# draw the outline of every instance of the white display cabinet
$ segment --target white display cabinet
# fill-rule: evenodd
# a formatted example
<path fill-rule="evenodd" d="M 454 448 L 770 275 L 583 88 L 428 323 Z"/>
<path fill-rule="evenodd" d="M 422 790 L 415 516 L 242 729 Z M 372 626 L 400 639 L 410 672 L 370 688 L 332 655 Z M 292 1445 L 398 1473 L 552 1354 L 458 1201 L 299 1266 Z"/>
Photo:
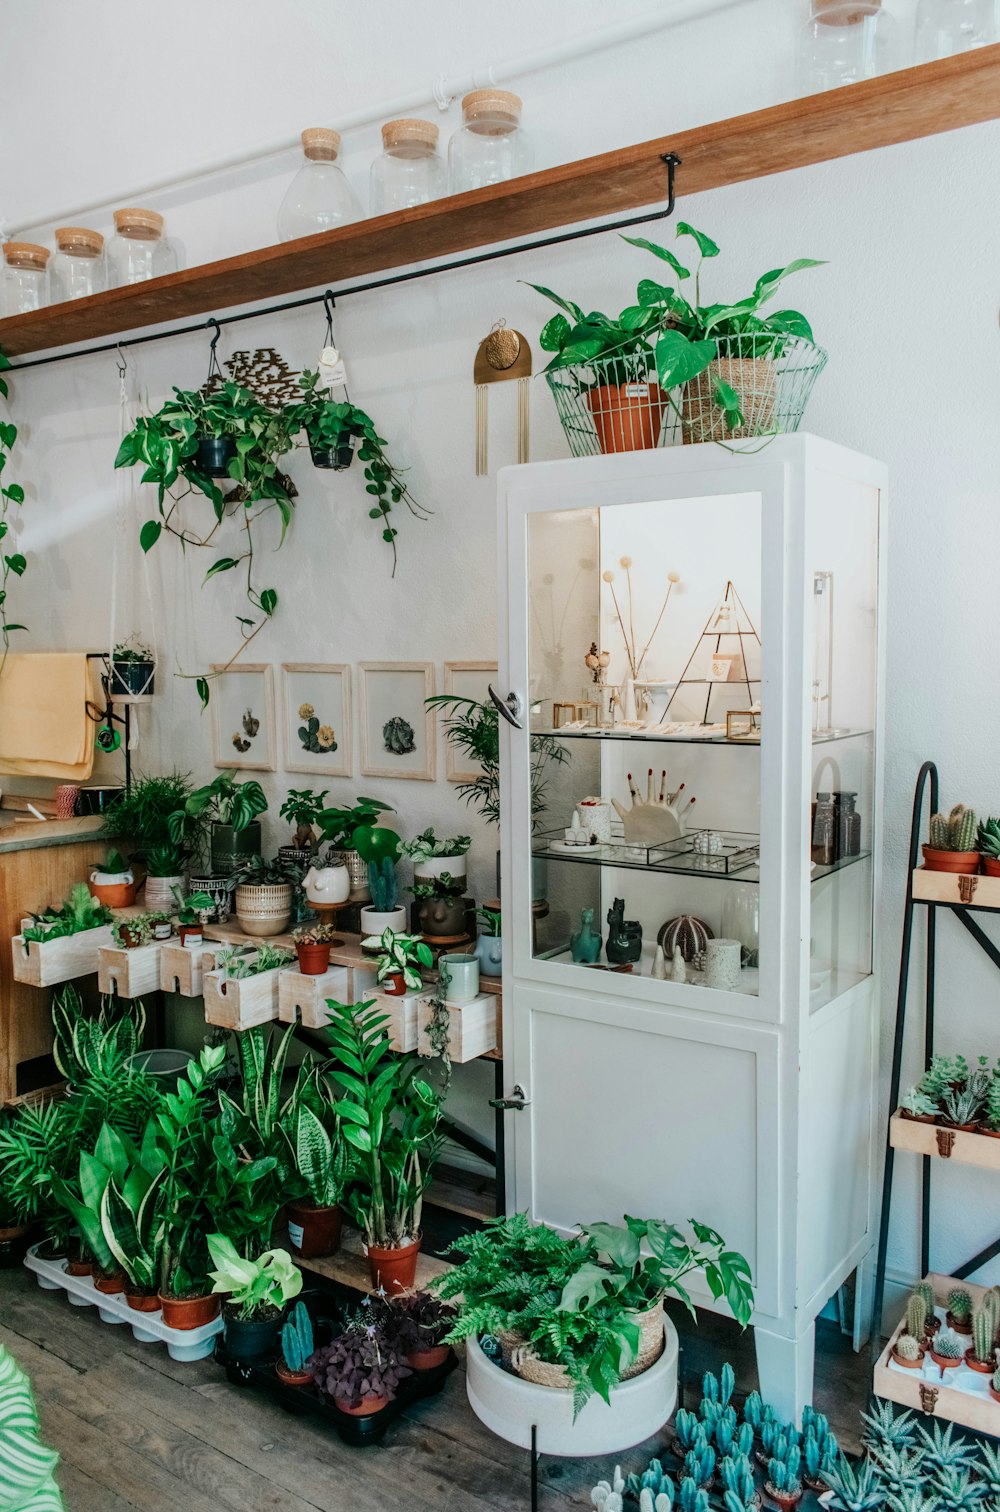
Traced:
<path fill-rule="evenodd" d="M 795 434 L 740 451 L 709 444 L 504 469 L 499 475 L 502 631 L 499 691 L 518 721 L 503 732 L 504 1048 L 508 1096 L 526 1105 L 507 1114 L 509 1205 L 568 1232 L 578 1221 L 635 1214 L 710 1222 L 752 1262 L 756 1291 L 754 1322 L 762 1391 L 787 1416 L 811 1398 L 815 1317 L 872 1247 L 878 1031 L 872 905 L 879 882 L 880 511 L 884 508 L 884 467 L 816 437 Z M 685 916 L 741 944 L 686 963 L 684 982 L 652 975 L 659 928 Z M 642 930 L 641 956 L 628 972 L 609 970 L 607 913 L 617 897 Z M 579 846 L 564 835 L 585 797 L 616 800 L 625 814 L 595 810 L 601 843 Z M 570 942 L 588 908 L 606 944 L 593 966 L 574 960 Z M 606 655 L 602 689 L 583 662 L 593 642 Z M 678 931 L 689 953 L 700 929 Z"/>

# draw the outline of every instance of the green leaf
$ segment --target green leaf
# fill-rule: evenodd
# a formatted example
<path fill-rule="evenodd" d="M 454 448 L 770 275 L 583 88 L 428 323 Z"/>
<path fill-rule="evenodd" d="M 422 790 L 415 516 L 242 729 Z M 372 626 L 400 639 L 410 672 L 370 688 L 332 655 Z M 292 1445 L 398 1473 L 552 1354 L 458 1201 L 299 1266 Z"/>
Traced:
<path fill-rule="evenodd" d="M 559 351 L 563 346 L 571 328 L 565 315 L 559 314 L 551 318 L 543 327 L 539 337 L 539 344 L 545 351 Z"/>
<path fill-rule="evenodd" d="M 269 616 L 273 614 L 277 605 L 278 599 L 278 595 L 276 590 L 272 588 L 262 590 L 260 597 L 260 604 L 263 612 Z"/>
<path fill-rule="evenodd" d="M 156 542 L 161 534 L 162 526 L 160 522 L 155 520 L 149 520 L 143 524 L 140 533 L 140 545 L 143 552 L 148 552 Z"/>
<path fill-rule="evenodd" d="M 659 337 L 656 344 L 656 357 L 657 369 L 661 385 L 665 388 L 674 388 L 690 381 L 704 371 L 717 355 L 717 344 L 710 340 L 692 342 L 680 331 L 665 331 Z"/>
<path fill-rule="evenodd" d="M 685 235 L 691 236 L 696 242 L 702 257 L 713 257 L 719 255 L 720 249 L 716 243 L 704 233 L 697 230 L 688 223 L 683 221 L 678 223 L 676 233 L 678 237 Z"/>
<path fill-rule="evenodd" d="M 802 258 L 794 260 L 783 268 L 773 270 L 763 275 L 758 279 L 754 292 L 755 303 L 759 304 L 770 298 L 779 284 L 790 274 L 806 269 L 825 265 L 825 260 L 818 260 Z"/>
<path fill-rule="evenodd" d="M 571 301 L 562 298 L 546 287 L 532 283 L 530 281 L 520 280 L 536 291 L 556 304 L 576 321 L 580 323 L 583 319 L 583 312 L 580 306 Z"/>
<path fill-rule="evenodd" d="M 203 677 L 196 678 L 196 690 L 200 700 L 202 709 L 207 708 L 210 698 L 210 689 L 208 680 Z"/>
<path fill-rule="evenodd" d="M 622 239 L 628 243 L 640 249 L 649 251 L 670 265 L 679 279 L 684 279 L 690 277 L 690 271 L 682 265 L 674 253 L 644 238 L 634 238 L 623 235 Z"/>
<path fill-rule="evenodd" d="M 12 484 L 3 490 L 3 496 L 15 504 L 23 504 L 25 496 L 23 486 L 16 484 Z"/>
<path fill-rule="evenodd" d="M 238 563 L 235 559 L 228 557 L 222 557 L 212 564 L 206 573 L 204 581 L 206 581 L 217 574 L 237 567 Z"/>
<path fill-rule="evenodd" d="M 765 324 L 767 330 L 781 332 L 806 339 L 810 342 L 814 340 L 812 328 L 807 318 L 798 311 L 790 310 L 783 310 L 774 313 L 767 317 Z"/>
<path fill-rule="evenodd" d="M 20 553 L 5 556 L 4 560 L 9 571 L 18 576 L 22 575 L 26 566 L 26 558 Z"/>

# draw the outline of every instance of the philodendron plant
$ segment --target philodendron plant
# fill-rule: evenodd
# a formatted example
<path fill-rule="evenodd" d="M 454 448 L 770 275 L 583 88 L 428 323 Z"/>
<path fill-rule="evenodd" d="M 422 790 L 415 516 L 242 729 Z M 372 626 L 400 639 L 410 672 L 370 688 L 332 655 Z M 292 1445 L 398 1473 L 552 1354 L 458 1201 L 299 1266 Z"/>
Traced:
<path fill-rule="evenodd" d="M 391 976 L 402 976 L 406 987 L 413 991 L 419 991 L 422 985 L 421 968 L 430 969 L 433 965 L 433 955 L 430 948 L 420 936 L 400 933 L 388 928 L 379 936 L 373 936 L 362 942 L 363 948 L 373 949 L 379 946 L 376 975 L 379 985 Z"/>

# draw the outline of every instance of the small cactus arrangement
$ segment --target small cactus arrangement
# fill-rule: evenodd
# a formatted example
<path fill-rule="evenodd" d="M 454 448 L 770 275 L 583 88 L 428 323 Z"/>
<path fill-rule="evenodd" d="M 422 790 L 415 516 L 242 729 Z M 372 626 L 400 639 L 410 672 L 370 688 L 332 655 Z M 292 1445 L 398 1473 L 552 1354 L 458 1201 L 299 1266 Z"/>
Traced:
<path fill-rule="evenodd" d="M 971 1334 L 973 1305 L 971 1294 L 963 1287 L 954 1287 L 948 1292 L 946 1320 L 949 1330 L 967 1335 Z"/>
<path fill-rule="evenodd" d="M 979 828 L 975 811 L 957 803 L 947 815 L 936 813 L 930 817 L 929 842 L 923 846 L 924 866 L 928 870 L 967 874 L 976 873 L 979 869 L 979 852 L 976 848 Z"/>
<path fill-rule="evenodd" d="M 284 1384 L 301 1388 L 309 1385 L 312 1381 L 310 1363 L 314 1350 L 312 1321 L 305 1305 L 300 1299 L 292 1310 L 281 1330 L 281 1342 L 282 1356 L 277 1363 L 276 1372 Z"/>
<path fill-rule="evenodd" d="M 902 1098 L 899 1111 L 904 1117 L 941 1124 L 966 1131 L 1000 1135 L 1000 1061 L 991 1068 L 987 1056 L 980 1056 L 972 1068 L 964 1056 L 933 1056 L 930 1066 L 918 1082 Z"/>
<path fill-rule="evenodd" d="M 1000 876 L 1000 818 L 989 817 L 978 826 L 977 845 L 986 875 Z"/>

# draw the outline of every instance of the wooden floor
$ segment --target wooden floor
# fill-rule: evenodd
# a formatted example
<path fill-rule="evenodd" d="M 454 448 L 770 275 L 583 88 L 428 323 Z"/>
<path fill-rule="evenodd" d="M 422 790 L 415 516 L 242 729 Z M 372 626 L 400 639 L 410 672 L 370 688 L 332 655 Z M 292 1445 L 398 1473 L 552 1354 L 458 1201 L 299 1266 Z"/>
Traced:
<path fill-rule="evenodd" d="M 138 1345 L 127 1329 L 101 1324 L 94 1310 L 71 1308 L 63 1295 L 41 1291 L 28 1271 L 0 1271 L 0 1337 L 34 1381 L 46 1441 L 62 1455 L 57 1475 L 69 1512 L 221 1512 L 397 1512 L 521 1512 L 530 1505 L 527 1456 L 487 1432 L 467 1407 L 462 1368 L 452 1373 L 441 1396 L 415 1409 L 391 1428 L 381 1448 L 353 1449 L 308 1419 L 290 1417 L 255 1394 L 230 1385 L 212 1361 L 175 1365 L 160 1345 Z M 846 1447 L 852 1446 L 868 1385 L 867 1355 L 855 1356 L 832 1325 L 821 1324 L 817 1350 L 817 1405 L 826 1410 Z M 685 1343 L 685 1371 L 694 1375 L 729 1358 L 743 1390 L 755 1384 L 751 1334 L 741 1337 L 735 1325 L 704 1314 L 697 1330 L 675 1315 Z M 589 1507 L 589 1488 L 609 1470 L 607 1462 L 544 1460 L 541 1469 L 543 1512 Z M 628 1469 L 643 1466 L 658 1446 L 655 1439 L 621 1457 Z"/>

